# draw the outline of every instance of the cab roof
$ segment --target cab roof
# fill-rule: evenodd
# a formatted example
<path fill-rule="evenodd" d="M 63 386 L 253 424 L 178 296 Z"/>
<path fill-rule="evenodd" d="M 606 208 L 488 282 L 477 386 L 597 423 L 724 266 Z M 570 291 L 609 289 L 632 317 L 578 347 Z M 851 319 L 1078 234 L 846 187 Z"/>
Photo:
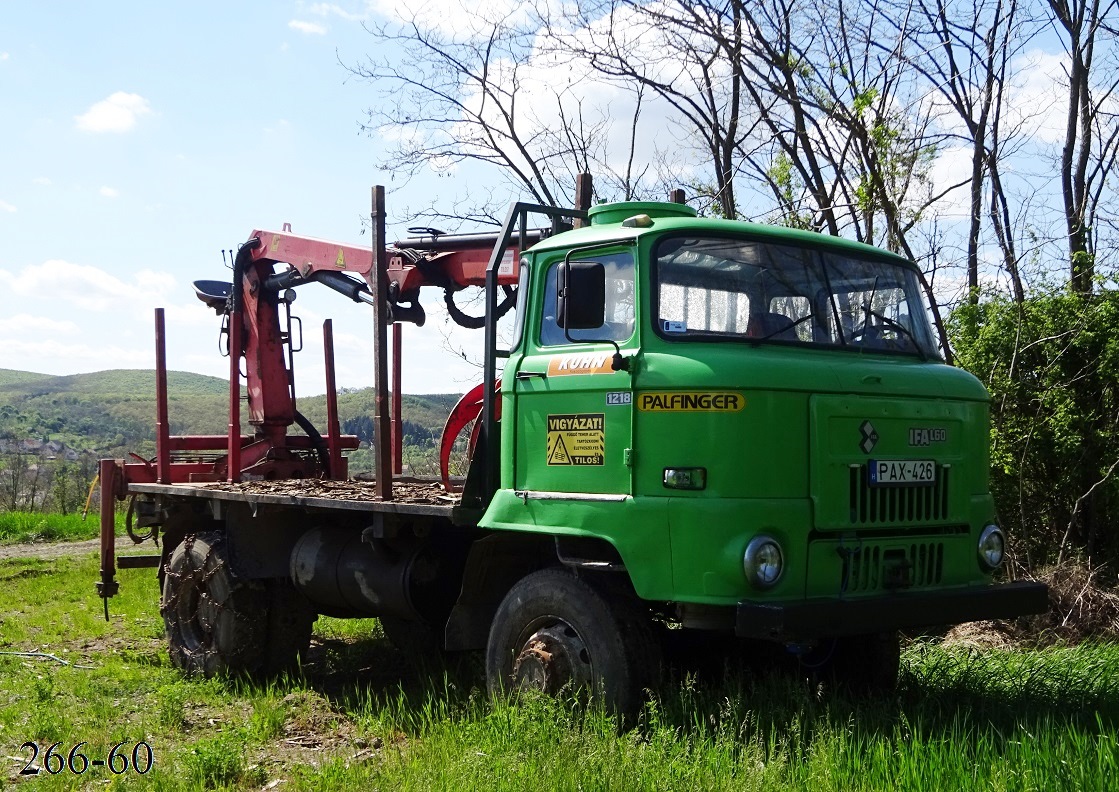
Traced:
<path fill-rule="evenodd" d="M 532 247 L 532 253 L 612 242 L 631 242 L 647 235 L 660 235 L 671 232 L 680 232 L 697 235 L 744 236 L 757 240 L 811 247 L 861 257 L 887 258 L 898 264 L 916 268 L 908 259 L 877 247 L 835 236 L 781 226 L 734 220 L 698 217 L 695 209 L 683 204 L 659 202 L 617 202 L 597 205 L 588 210 L 591 225 L 546 238 Z"/>

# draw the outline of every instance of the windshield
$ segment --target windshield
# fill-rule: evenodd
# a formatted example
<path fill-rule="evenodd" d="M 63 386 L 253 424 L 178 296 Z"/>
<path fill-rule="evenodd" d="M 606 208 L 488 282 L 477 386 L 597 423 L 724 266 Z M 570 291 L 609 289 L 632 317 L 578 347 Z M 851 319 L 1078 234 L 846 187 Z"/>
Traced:
<path fill-rule="evenodd" d="M 658 330 L 668 338 L 732 337 L 756 343 L 786 343 L 835 346 L 910 354 L 926 358 L 940 356 L 929 321 L 918 275 L 912 269 L 883 260 L 796 246 L 729 238 L 679 237 L 661 240 L 655 252 Z"/>

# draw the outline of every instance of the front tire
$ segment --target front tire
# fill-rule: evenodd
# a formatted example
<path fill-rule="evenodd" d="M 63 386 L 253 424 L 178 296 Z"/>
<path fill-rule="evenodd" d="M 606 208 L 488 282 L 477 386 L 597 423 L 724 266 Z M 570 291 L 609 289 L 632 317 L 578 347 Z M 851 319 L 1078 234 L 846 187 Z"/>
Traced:
<path fill-rule="evenodd" d="M 595 586 L 565 570 L 549 569 L 532 573 L 515 584 L 497 610 L 491 627 L 486 654 L 487 687 L 493 696 L 512 690 L 535 690 L 552 696 L 566 692 L 588 692 L 609 711 L 626 719 L 637 711 L 644 687 L 654 684 L 654 669 L 660 669 L 648 619 L 635 598 L 616 587 Z"/>

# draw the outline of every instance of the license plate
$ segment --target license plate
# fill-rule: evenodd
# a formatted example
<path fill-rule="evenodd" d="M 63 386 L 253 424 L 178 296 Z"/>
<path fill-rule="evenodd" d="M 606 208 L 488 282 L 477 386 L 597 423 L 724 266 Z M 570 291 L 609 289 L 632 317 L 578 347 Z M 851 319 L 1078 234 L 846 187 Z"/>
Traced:
<path fill-rule="evenodd" d="M 935 481 L 936 466 L 934 460 L 870 460 L 868 464 L 869 482 L 870 486 L 913 485 L 933 485 Z"/>

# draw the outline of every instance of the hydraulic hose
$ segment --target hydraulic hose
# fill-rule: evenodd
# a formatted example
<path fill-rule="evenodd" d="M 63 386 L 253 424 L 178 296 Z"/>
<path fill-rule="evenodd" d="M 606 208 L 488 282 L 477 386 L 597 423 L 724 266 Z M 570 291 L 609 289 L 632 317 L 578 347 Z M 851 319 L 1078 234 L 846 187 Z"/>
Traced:
<path fill-rule="evenodd" d="M 316 428 L 302 413 L 296 411 L 294 415 L 294 421 L 304 432 L 310 439 L 316 451 L 324 471 L 330 473 L 334 473 L 330 469 L 330 458 L 328 445 Z"/>
<path fill-rule="evenodd" d="M 473 317 L 468 315 L 458 308 L 454 301 L 454 291 L 448 288 L 444 290 L 444 299 L 448 313 L 459 326 L 469 329 L 482 329 L 485 325 L 485 316 Z M 495 321 L 500 319 L 516 304 L 516 290 L 510 286 L 501 286 L 506 298 L 497 306 L 494 317 Z"/>
<path fill-rule="evenodd" d="M 233 312 L 240 312 L 243 300 L 243 276 L 245 268 L 251 261 L 253 251 L 259 247 L 261 243 L 258 237 L 252 237 L 240 247 L 234 259 L 233 268 L 233 276 L 231 308 Z"/>

